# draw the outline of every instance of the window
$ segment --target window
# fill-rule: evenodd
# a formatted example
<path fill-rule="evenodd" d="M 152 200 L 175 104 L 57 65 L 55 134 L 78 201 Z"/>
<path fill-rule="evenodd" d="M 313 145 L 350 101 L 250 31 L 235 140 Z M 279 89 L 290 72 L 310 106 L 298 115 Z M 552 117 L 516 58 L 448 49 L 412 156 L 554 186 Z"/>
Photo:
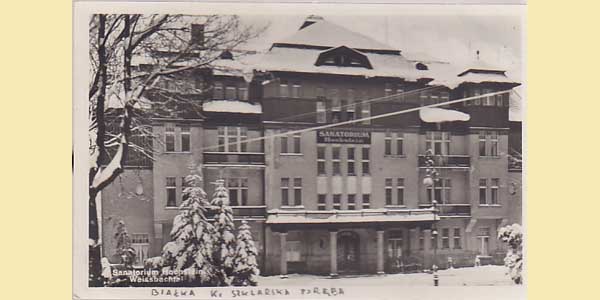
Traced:
<path fill-rule="evenodd" d="M 397 205 L 404 205 L 404 178 L 398 178 L 397 181 L 397 187 L 396 185 L 397 191 Z"/>
<path fill-rule="evenodd" d="M 292 92 L 291 94 L 292 98 L 300 98 L 301 96 L 301 86 L 299 82 L 294 82 L 292 86 Z"/>
<path fill-rule="evenodd" d="M 490 195 L 491 205 L 498 205 L 498 199 L 499 183 L 499 179 L 497 178 L 492 178 L 491 181 L 491 185 L 490 190 L 491 194 Z"/>
<path fill-rule="evenodd" d="M 333 209 L 336 210 L 340 210 L 341 208 L 341 194 L 334 194 L 333 197 Z"/>
<path fill-rule="evenodd" d="M 487 180 L 485 179 L 480 179 L 479 184 L 479 201 L 480 205 L 487 205 L 487 197 L 486 199 L 487 191 Z"/>
<path fill-rule="evenodd" d="M 302 178 L 294 178 L 294 183 L 293 181 L 294 187 L 294 204 L 295 206 L 299 206 L 302 205 Z"/>
<path fill-rule="evenodd" d="M 483 97 L 482 102 L 483 106 L 493 106 L 495 103 L 495 97 L 493 96 L 488 96 L 484 98 Z M 484 89 L 482 92 L 483 94 L 487 94 L 492 93 L 492 90 L 488 89 Z"/>
<path fill-rule="evenodd" d="M 286 246 L 287 250 L 286 257 L 288 262 L 296 262 L 301 261 L 301 242 L 299 241 L 287 241 Z"/>
<path fill-rule="evenodd" d="M 286 136 L 281 136 L 280 139 L 281 146 L 280 149 L 280 153 L 289 153 L 288 146 L 288 137 Z"/>
<path fill-rule="evenodd" d="M 326 199 L 327 195 L 325 194 L 319 194 L 318 197 L 317 209 L 320 210 L 326 210 Z"/>
<path fill-rule="evenodd" d="M 450 155 L 450 132 L 432 131 L 427 131 L 426 134 L 426 149 L 430 149 L 433 151 L 433 155 Z"/>
<path fill-rule="evenodd" d="M 480 179 L 479 188 L 479 201 L 480 205 L 499 205 L 499 190 L 500 182 L 499 178 L 491 178 L 489 181 L 490 185 L 489 190 L 490 190 L 489 199 L 487 192 L 488 188 L 487 183 L 488 183 L 488 179 Z"/>
<path fill-rule="evenodd" d="M 321 99 L 325 98 L 325 89 L 322 87 L 317 87 L 316 90 L 316 95 L 317 99 Z"/>
<path fill-rule="evenodd" d="M 480 228 L 480 229 L 477 237 L 479 241 L 479 254 L 485 256 L 489 255 L 488 254 L 489 246 L 490 232 L 490 228 L 486 227 L 485 227 Z"/>
<path fill-rule="evenodd" d="M 419 234 L 418 239 L 419 250 L 424 250 L 425 248 L 424 242 L 425 240 L 424 230 L 419 230 Z"/>
<path fill-rule="evenodd" d="M 348 176 L 354 176 L 355 174 L 355 148 L 351 147 L 348 147 L 347 150 L 347 172 Z"/>
<path fill-rule="evenodd" d="M 391 83 L 386 83 L 385 86 L 384 92 L 384 96 L 391 96 L 393 94 L 392 85 Z"/>
<path fill-rule="evenodd" d="M 431 92 L 430 97 L 430 101 L 432 104 L 436 104 L 439 103 L 439 97 L 438 93 L 434 92 Z"/>
<path fill-rule="evenodd" d="M 355 105 L 354 91 L 353 89 L 349 89 L 348 92 L 347 104 L 345 106 L 347 117 L 348 120 L 352 120 L 355 119 Z"/>
<path fill-rule="evenodd" d="M 370 117 L 371 115 L 370 103 L 364 102 L 362 104 L 361 118 L 370 118 Z M 370 119 L 368 119 L 361 122 L 364 124 L 371 124 L 371 123 Z"/>
<path fill-rule="evenodd" d="M 389 232 L 388 241 L 388 258 L 392 264 L 392 268 L 397 269 L 401 268 L 399 264 L 402 258 L 403 252 L 402 254 L 403 244 L 403 232 L 396 230 Z"/>
<path fill-rule="evenodd" d="M 165 151 L 168 152 L 175 152 L 175 127 L 172 125 L 168 124 L 165 128 Z"/>
<path fill-rule="evenodd" d="M 189 152 L 190 150 L 190 127 L 186 126 L 182 126 L 184 127 L 181 127 L 181 133 L 180 137 L 181 143 L 181 151 L 184 152 Z"/>
<path fill-rule="evenodd" d="M 243 86 L 238 88 L 239 100 L 247 101 L 248 99 L 248 90 L 246 86 Z"/>
<path fill-rule="evenodd" d="M 429 105 L 429 94 L 426 92 L 420 92 L 419 96 L 420 98 L 421 106 L 425 105 Z"/>
<path fill-rule="evenodd" d="M 404 90 L 404 89 L 397 87 L 399 88 L 397 88 L 395 93 L 398 95 L 400 95 L 400 99 L 404 100 L 402 99 L 404 99 L 404 94 L 403 96 Z M 398 97 L 395 98 L 398 99 Z"/>
<path fill-rule="evenodd" d="M 393 185 L 392 178 L 386 178 L 385 181 L 385 197 L 386 205 L 392 205 L 392 195 Z"/>
<path fill-rule="evenodd" d="M 347 92 L 347 98 L 349 102 L 350 103 L 354 103 L 355 97 L 355 90 L 353 89 L 348 89 Z"/>
<path fill-rule="evenodd" d="M 450 247 L 450 243 L 449 228 L 443 228 L 442 231 L 442 249 L 449 249 Z"/>
<path fill-rule="evenodd" d="M 224 98 L 223 89 L 223 84 L 220 82 L 215 82 L 214 85 L 214 96 L 213 94 L 214 99 L 222 99 Z"/>
<path fill-rule="evenodd" d="M 238 152 L 239 147 L 239 143 L 238 143 L 240 139 L 239 132 L 239 128 L 235 127 L 227 127 L 226 131 L 227 137 L 226 139 L 228 144 L 227 149 L 228 152 Z"/>
<path fill-rule="evenodd" d="M 370 155 L 369 154 L 370 148 L 368 147 L 363 147 L 361 151 L 362 151 L 362 174 L 365 175 L 369 175 L 370 173 L 370 164 L 369 160 Z"/>
<path fill-rule="evenodd" d="M 339 146 L 336 146 L 332 147 L 332 157 L 333 175 L 339 175 L 341 174 L 341 170 L 340 163 L 341 165 L 340 156 L 340 148 Z"/>
<path fill-rule="evenodd" d="M 281 186 L 280 184 L 281 192 L 281 205 L 284 206 L 288 206 L 289 204 L 289 184 L 290 186 L 289 178 L 281 178 Z"/>
<path fill-rule="evenodd" d="M 235 86 L 228 85 L 225 89 L 225 99 L 230 100 L 235 100 L 237 99 L 236 90 L 237 90 Z"/>
<path fill-rule="evenodd" d="M 347 197 L 347 209 L 350 210 L 355 210 L 356 208 L 356 195 L 354 194 L 348 194 Z"/>
<path fill-rule="evenodd" d="M 441 92 L 440 94 L 440 98 L 441 102 L 445 102 L 449 101 L 449 93 L 447 92 Z"/>
<path fill-rule="evenodd" d="M 176 177 L 166 177 L 166 190 L 167 200 L 166 207 L 175 207 L 177 206 L 176 201 L 176 188 L 177 190 L 176 183 Z"/>
<path fill-rule="evenodd" d="M 341 121 L 341 102 L 338 93 L 338 89 L 330 89 L 329 92 L 329 97 L 331 100 L 331 104 L 332 122 L 337 122 Z"/>
<path fill-rule="evenodd" d="M 492 156 L 494 157 L 498 156 L 498 133 L 495 131 L 491 131 L 489 132 L 490 142 L 490 156 Z"/>
<path fill-rule="evenodd" d="M 143 266 L 144 262 L 148 258 L 149 250 L 149 234 L 145 233 L 131 233 L 131 246 L 135 251 L 136 255 L 134 265 L 137 266 Z"/>
<path fill-rule="evenodd" d="M 317 151 L 317 170 L 318 175 L 325 175 L 326 173 L 326 164 L 325 155 L 326 147 L 324 146 L 318 146 Z"/>
<path fill-rule="evenodd" d="M 473 105 L 478 106 L 480 106 L 482 101 L 481 100 L 480 96 L 479 98 L 477 98 L 473 101 Z M 479 96 L 481 95 L 481 91 L 477 89 L 476 89 L 474 90 L 473 91 L 473 96 Z"/>
<path fill-rule="evenodd" d="M 223 152 L 247 152 L 247 143 L 243 141 L 247 140 L 247 128 L 243 127 L 234 127 L 218 126 L 218 140 L 219 146 L 218 151 Z"/>
<path fill-rule="evenodd" d="M 316 122 L 319 123 L 326 123 L 326 112 L 325 103 L 322 101 L 317 101 L 316 106 Z"/>
<path fill-rule="evenodd" d="M 454 249 L 460 249 L 462 248 L 461 241 L 461 232 L 460 228 L 454 228 L 453 237 L 453 245 Z"/>
<path fill-rule="evenodd" d="M 229 200 L 231 206 L 246 206 L 248 199 L 248 178 L 229 178 L 225 181 L 227 181 L 227 186 L 229 193 Z"/>
<path fill-rule="evenodd" d="M 186 179 L 186 177 L 181 177 L 182 182 L 181 189 L 181 194 L 180 192 L 181 198 L 181 203 L 185 202 L 187 199 L 189 195 L 185 193 L 185 190 L 188 186 Z"/>
<path fill-rule="evenodd" d="M 479 131 L 479 156 L 486 156 L 497 157 L 499 154 L 499 139 L 497 131 Z"/>
<path fill-rule="evenodd" d="M 484 131 L 481 131 L 479 134 L 479 155 L 482 156 L 486 156 L 486 136 Z"/>
<path fill-rule="evenodd" d="M 281 80 L 280 83 L 280 97 L 289 97 L 289 93 L 288 84 L 287 80 Z"/>
<path fill-rule="evenodd" d="M 293 145 L 293 153 L 300 154 L 301 152 L 301 135 L 300 133 L 296 133 L 292 135 Z"/>
<path fill-rule="evenodd" d="M 447 178 L 440 178 L 436 180 L 434 186 L 428 187 L 428 195 L 429 201 L 436 200 L 438 203 L 447 204 L 451 202 L 451 179 Z"/>
<path fill-rule="evenodd" d="M 362 208 L 365 209 L 369 209 L 370 207 L 370 194 L 363 194 L 362 197 Z"/>
<path fill-rule="evenodd" d="M 396 155 L 400 156 L 404 155 L 403 147 L 404 143 L 403 142 L 404 138 L 404 134 L 400 132 L 396 134 Z"/>
<path fill-rule="evenodd" d="M 390 132 L 386 132 L 385 135 L 384 147 L 385 149 L 384 154 L 387 155 L 392 155 L 392 136 Z"/>

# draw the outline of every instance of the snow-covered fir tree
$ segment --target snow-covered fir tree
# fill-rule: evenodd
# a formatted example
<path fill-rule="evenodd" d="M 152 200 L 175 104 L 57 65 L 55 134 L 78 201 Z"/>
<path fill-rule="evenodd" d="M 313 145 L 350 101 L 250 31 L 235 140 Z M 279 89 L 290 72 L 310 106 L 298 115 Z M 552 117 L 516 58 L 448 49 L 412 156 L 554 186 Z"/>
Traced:
<path fill-rule="evenodd" d="M 173 227 L 170 233 L 171 239 L 163 248 L 162 255 L 162 271 L 173 270 L 183 271 L 189 284 L 196 286 L 212 286 L 219 285 L 213 260 L 212 261 L 215 233 L 213 225 L 207 221 L 205 214 L 209 205 L 205 191 L 202 188 L 202 178 L 196 171 L 192 171 L 191 175 L 186 176 L 185 180 L 186 186 L 183 192 L 183 196 L 184 200 L 180 207 L 180 213 L 173 219 Z"/>
<path fill-rule="evenodd" d="M 116 226 L 116 231 L 114 235 L 116 242 L 116 254 L 119 258 L 121 263 L 124 267 L 128 268 L 132 268 L 135 261 L 136 255 L 135 249 L 131 248 L 131 241 L 126 227 L 124 221 L 120 220 Z"/>
<path fill-rule="evenodd" d="M 232 278 L 232 285 L 237 286 L 257 286 L 257 278 L 260 273 L 256 258 L 258 254 L 250 231 L 250 227 L 244 219 L 238 229 L 236 254 L 233 262 L 234 268 Z"/>
<path fill-rule="evenodd" d="M 215 251 L 213 256 L 216 266 L 220 267 L 221 271 L 218 275 L 221 282 L 225 285 L 230 285 L 231 281 L 231 277 L 233 270 L 233 260 L 235 256 L 236 242 L 234 233 L 235 229 L 233 218 L 233 212 L 229 204 L 228 190 L 224 187 L 224 180 L 217 180 L 215 192 L 211 203 L 215 211 L 215 218 L 214 225 L 216 233 L 216 238 Z"/>
<path fill-rule="evenodd" d="M 523 251 L 522 245 L 523 241 L 523 232 L 522 227 L 518 224 L 514 224 L 503 227 L 499 230 L 498 235 L 498 239 L 508 244 L 508 251 L 504 260 L 505 264 L 509 269 L 509 274 L 512 280 L 517 284 L 522 284 Z"/>

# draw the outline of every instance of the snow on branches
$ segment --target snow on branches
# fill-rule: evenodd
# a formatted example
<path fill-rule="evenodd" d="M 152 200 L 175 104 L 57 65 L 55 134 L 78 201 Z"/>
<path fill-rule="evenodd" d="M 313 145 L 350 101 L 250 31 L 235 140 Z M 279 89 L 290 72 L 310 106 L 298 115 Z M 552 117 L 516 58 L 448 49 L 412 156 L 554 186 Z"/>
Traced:
<path fill-rule="evenodd" d="M 211 203 L 216 211 L 214 224 L 216 233 L 217 244 L 216 244 L 214 257 L 217 264 L 223 266 L 223 273 L 220 275 L 226 285 L 230 285 L 230 278 L 233 271 L 233 261 L 235 254 L 236 242 L 234 233 L 235 229 L 233 221 L 233 212 L 229 204 L 229 197 L 228 192 L 224 185 L 224 180 L 217 180 L 215 192 Z"/>
<path fill-rule="evenodd" d="M 523 232 L 522 227 L 518 224 L 511 225 L 508 225 L 500 229 L 498 233 L 498 239 L 508 244 L 508 251 L 504 260 L 505 264 L 509 269 L 509 274 L 512 280 L 517 284 L 522 284 L 523 252 L 522 243 L 523 245 Z"/>
<path fill-rule="evenodd" d="M 260 273 L 256 257 L 257 257 L 258 253 L 253 240 L 250 230 L 250 228 L 246 221 L 244 220 L 238 229 L 237 242 L 237 246 L 234 261 L 234 268 L 232 276 L 232 285 L 237 286 L 257 286 L 257 278 Z"/>
<path fill-rule="evenodd" d="M 207 221 L 205 214 L 209 204 L 206 198 L 206 194 L 201 186 L 202 180 L 199 174 L 194 173 L 185 177 L 186 187 L 183 192 L 183 196 L 184 200 L 180 207 L 181 212 L 174 218 L 171 233 L 171 241 L 166 244 L 163 248 L 162 262 L 163 271 L 174 270 L 183 271 L 187 281 L 199 286 L 211 286 L 215 284 L 215 280 L 216 269 L 212 258 L 215 233 L 213 225 Z"/>

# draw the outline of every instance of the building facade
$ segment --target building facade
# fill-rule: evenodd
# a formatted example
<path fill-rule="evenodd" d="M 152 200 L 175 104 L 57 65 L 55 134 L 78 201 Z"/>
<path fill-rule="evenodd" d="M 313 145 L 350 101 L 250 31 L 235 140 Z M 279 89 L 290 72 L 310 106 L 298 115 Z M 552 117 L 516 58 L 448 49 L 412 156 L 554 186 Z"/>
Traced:
<path fill-rule="evenodd" d="M 141 264 L 144 258 L 159 255 L 163 245 L 168 241 L 171 224 L 181 202 L 182 178 L 189 174 L 191 166 L 201 166 L 206 193 L 211 197 L 216 179 L 225 179 L 236 221 L 248 220 L 260 254 L 261 274 L 312 273 L 316 274 L 391 273 L 430 268 L 434 264 L 441 267 L 474 265 L 476 260 L 483 263 L 501 263 L 506 250 L 496 239 L 497 230 L 502 226 L 521 222 L 521 169 L 512 152 L 521 153 L 521 123 L 509 120 L 509 93 L 518 84 L 509 80 L 502 71 L 476 62 L 473 66 L 459 67 L 443 62 L 406 58 L 400 51 L 312 15 L 294 35 L 283 41 L 277 41 L 254 68 L 252 77 L 220 72 L 192 74 L 182 80 L 211 85 L 212 99 L 204 102 L 201 117 L 154 118 L 153 131 L 163 142 L 153 144 L 157 153 L 152 162 L 129 167 L 120 178 L 102 193 L 103 254 L 111 259 L 111 239 L 117 221 L 123 220 L 129 228 Z M 426 171 L 425 155 L 430 150 L 438 175 L 432 185 L 425 185 Z M 223 63 L 234 66 L 236 59 L 229 53 L 222 58 Z M 434 108 L 424 106 L 448 101 L 452 103 Z M 401 111 L 406 112 L 383 117 L 377 116 Z M 484 97 L 478 95 L 503 92 Z"/>

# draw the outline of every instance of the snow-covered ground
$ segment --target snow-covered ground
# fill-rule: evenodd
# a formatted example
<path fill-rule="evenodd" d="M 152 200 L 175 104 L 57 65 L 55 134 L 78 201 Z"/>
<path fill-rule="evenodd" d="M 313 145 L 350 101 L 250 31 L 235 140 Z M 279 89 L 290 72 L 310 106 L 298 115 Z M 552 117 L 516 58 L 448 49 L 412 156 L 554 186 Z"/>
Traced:
<path fill-rule="evenodd" d="M 370 275 L 341 276 L 335 280 L 325 276 L 290 274 L 288 279 L 282 279 L 278 276 L 261 276 L 259 279 L 259 286 L 267 286 L 271 287 L 282 286 L 319 286 L 346 285 L 353 286 L 366 285 L 371 287 L 378 286 L 433 286 L 433 275 L 425 273 L 416 273 L 412 274 L 389 274 L 381 276 Z M 503 266 L 483 266 L 479 267 L 458 268 L 438 271 L 440 286 L 493 286 L 514 285 L 507 273 L 507 268 Z"/>

